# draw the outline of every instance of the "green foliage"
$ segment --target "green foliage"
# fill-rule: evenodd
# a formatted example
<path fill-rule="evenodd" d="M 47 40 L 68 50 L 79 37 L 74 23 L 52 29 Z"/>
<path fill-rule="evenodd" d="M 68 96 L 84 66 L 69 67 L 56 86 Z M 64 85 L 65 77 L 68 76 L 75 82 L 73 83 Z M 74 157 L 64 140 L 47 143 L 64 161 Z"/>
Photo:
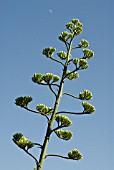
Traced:
<path fill-rule="evenodd" d="M 67 127 L 72 125 L 72 121 L 66 116 L 61 115 L 57 115 L 55 120 L 57 121 L 60 126 Z"/>
<path fill-rule="evenodd" d="M 85 90 L 82 92 L 80 92 L 79 97 L 79 99 L 84 100 L 91 100 L 92 98 L 92 94 L 89 90 Z"/>
<path fill-rule="evenodd" d="M 26 108 L 28 104 L 28 103 L 32 101 L 32 97 L 28 96 L 24 96 L 26 97 L 20 97 L 15 99 L 15 103 L 17 106 L 24 107 Z"/>
<path fill-rule="evenodd" d="M 82 154 L 76 149 L 71 150 L 73 151 L 68 152 L 68 156 L 70 159 L 74 159 L 79 160 L 83 158 Z"/>
<path fill-rule="evenodd" d="M 55 132 L 57 136 L 61 139 L 66 140 L 70 140 L 72 138 L 73 134 L 71 131 L 67 130 L 56 130 Z"/>
<path fill-rule="evenodd" d="M 20 148 L 25 149 L 26 147 L 27 150 L 33 147 L 34 145 L 32 142 L 27 139 L 20 133 L 17 133 L 13 135 L 13 139 L 12 139 L 16 145 L 18 145 Z"/>
<path fill-rule="evenodd" d="M 84 107 L 84 113 L 90 114 L 94 112 L 95 111 L 95 107 L 87 102 L 82 102 L 82 106 Z"/>
<path fill-rule="evenodd" d="M 50 107 L 48 107 L 43 104 L 38 104 L 36 108 L 40 113 L 41 114 L 51 115 L 53 113 L 53 109 Z"/>

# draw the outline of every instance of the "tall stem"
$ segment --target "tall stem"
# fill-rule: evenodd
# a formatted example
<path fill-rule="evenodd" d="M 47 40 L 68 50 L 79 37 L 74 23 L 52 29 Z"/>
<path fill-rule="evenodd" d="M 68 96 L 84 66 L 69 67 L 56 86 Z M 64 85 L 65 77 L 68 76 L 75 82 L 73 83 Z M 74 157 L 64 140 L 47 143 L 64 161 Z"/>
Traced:
<path fill-rule="evenodd" d="M 72 43 L 73 37 L 70 42 L 69 47 L 67 46 L 66 45 L 67 49 L 67 58 L 66 62 L 64 66 L 62 77 L 60 83 L 58 94 L 57 94 L 55 103 L 54 108 L 53 114 L 52 115 L 48 123 L 47 131 L 45 137 L 41 152 L 39 160 L 39 167 L 38 165 L 37 170 L 42 170 L 42 169 L 44 162 L 46 154 L 47 148 L 49 141 L 51 133 L 55 118 L 56 114 L 57 113 L 60 101 L 60 100 L 62 96 L 64 81 L 64 77 L 65 77 L 68 65 L 69 58 L 71 50 Z"/>

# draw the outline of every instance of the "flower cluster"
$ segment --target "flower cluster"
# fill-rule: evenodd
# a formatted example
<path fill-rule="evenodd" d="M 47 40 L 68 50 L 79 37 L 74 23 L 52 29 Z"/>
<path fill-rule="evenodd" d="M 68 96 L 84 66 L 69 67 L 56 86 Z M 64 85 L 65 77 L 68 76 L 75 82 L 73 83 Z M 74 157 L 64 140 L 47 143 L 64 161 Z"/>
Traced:
<path fill-rule="evenodd" d="M 51 80 L 52 82 L 51 83 L 55 82 L 59 81 L 60 77 L 51 73 L 47 73 L 43 75 L 44 74 L 38 73 L 34 74 L 34 76 L 32 77 L 32 81 L 35 83 L 39 83 L 38 84 L 45 82 L 44 81 L 47 83 L 50 83 Z"/>
<path fill-rule="evenodd" d="M 79 62 L 79 58 L 74 58 L 73 60 L 73 64 L 77 65 Z"/>
<path fill-rule="evenodd" d="M 56 50 L 56 48 L 52 47 L 48 48 L 43 49 L 42 54 L 44 54 L 46 57 L 51 58 Z"/>
<path fill-rule="evenodd" d="M 76 72 L 72 72 L 71 74 L 69 70 L 67 70 L 66 77 L 67 78 L 70 80 L 77 79 L 75 78 L 79 78 L 79 74 Z"/>
<path fill-rule="evenodd" d="M 82 92 L 80 92 L 79 97 L 79 99 L 84 100 L 91 100 L 92 98 L 92 94 L 89 90 L 85 90 Z"/>
<path fill-rule="evenodd" d="M 62 32 L 59 36 L 59 40 L 65 42 L 66 43 L 68 39 L 74 38 L 73 37 L 78 35 L 82 33 L 82 27 L 83 27 L 82 23 L 79 23 L 81 22 L 77 19 L 73 19 L 72 21 L 66 24 L 66 28 L 70 31 L 70 33 L 66 31 Z"/>
<path fill-rule="evenodd" d="M 84 56 L 85 57 L 83 58 L 90 59 L 94 56 L 94 52 L 91 50 L 87 49 L 83 49 Z"/>
<path fill-rule="evenodd" d="M 56 130 L 55 132 L 57 136 L 61 139 L 66 140 L 70 140 L 71 139 L 73 135 L 71 131 L 67 130 Z"/>
<path fill-rule="evenodd" d="M 84 107 L 84 113 L 89 114 L 90 114 L 95 111 L 95 107 L 87 102 L 82 102 L 82 106 Z"/>
<path fill-rule="evenodd" d="M 18 145 L 20 148 L 25 149 L 26 147 L 27 150 L 33 147 L 34 145 L 32 142 L 27 139 L 20 133 L 17 133 L 13 135 L 13 139 L 12 139 L 16 145 Z"/>
<path fill-rule="evenodd" d="M 57 115 L 55 120 L 59 123 L 57 124 L 60 124 L 60 126 L 65 127 L 71 126 L 72 124 L 71 120 L 66 116 L 61 115 Z"/>
<path fill-rule="evenodd" d="M 74 36 L 76 36 L 82 33 L 82 28 L 83 26 L 81 22 L 77 19 L 73 19 L 72 21 L 66 24 L 66 28 L 70 30 L 71 34 L 72 32 Z"/>
<path fill-rule="evenodd" d="M 79 62 L 79 68 L 82 69 L 87 69 L 89 66 L 87 60 L 83 59 L 80 59 Z"/>
<path fill-rule="evenodd" d="M 47 83 L 51 82 L 49 81 L 55 82 L 59 81 L 60 78 L 58 77 L 60 76 L 54 75 L 51 73 L 47 73 L 43 75 L 43 80 Z"/>
<path fill-rule="evenodd" d="M 44 104 L 38 104 L 36 108 L 41 114 L 51 115 L 53 113 L 53 109 L 50 107 L 45 106 Z"/>
<path fill-rule="evenodd" d="M 89 42 L 87 40 L 83 39 L 82 39 L 80 43 L 78 45 L 79 48 L 87 48 L 89 46 Z"/>
<path fill-rule="evenodd" d="M 57 55 L 61 58 L 59 59 L 65 60 L 67 57 L 67 53 L 63 51 L 58 52 Z"/>
<path fill-rule="evenodd" d="M 39 83 L 37 84 L 43 83 L 43 75 L 40 73 L 35 73 L 33 77 L 32 76 L 32 81 L 35 83 Z"/>
<path fill-rule="evenodd" d="M 73 64 L 74 64 L 80 69 L 87 69 L 89 67 L 88 63 L 86 59 L 82 59 L 77 58 L 73 59 Z"/>
<path fill-rule="evenodd" d="M 65 42 L 67 42 L 67 40 L 73 37 L 73 34 L 66 31 L 62 32 L 59 36 L 59 40 Z"/>
<path fill-rule="evenodd" d="M 68 156 L 70 159 L 79 160 L 83 158 L 82 154 L 76 149 L 71 150 L 73 151 L 68 152 Z"/>
<path fill-rule="evenodd" d="M 20 97 L 15 99 L 15 103 L 17 106 L 24 107 L 26 108 L 28 104 L 28 103 L 32 101 L 32 97 L 28 96 L 23 96 L 25 97 Z"/>

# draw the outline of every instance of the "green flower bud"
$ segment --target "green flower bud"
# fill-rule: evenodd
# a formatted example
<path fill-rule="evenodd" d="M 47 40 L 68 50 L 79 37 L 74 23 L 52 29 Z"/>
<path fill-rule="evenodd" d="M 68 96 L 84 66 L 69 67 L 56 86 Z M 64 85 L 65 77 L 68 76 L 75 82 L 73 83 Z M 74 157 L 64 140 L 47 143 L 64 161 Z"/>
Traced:
<path fill-rule="evenodd" d="M 43 75 L 43 80 L 47 83 L 49 83 L 53 78 L 53 74 L 51 73 L 45 73 L 47 74 Z"/>
<path fill-rule="evenodd" d="M 74 35 L 76 36 L 82 33 L 82 28 L 83 26 L 81 22 L 77 19 L 73 19 L 72 22 L 75 26 L 75 29 L 73 29 Z"/>
<path fill-rule="evenodd" d="M 27 145 L 27 149 L 29 149 L 33 147 L 35 145 L 30 141 L 28 141 Z"/>
<path fill-rule="evenodd" d="M 56 82 L 60 80 L 60 77 L 56 75 L 53 75 L 53 82 Z"/>
<path fill-rule="evenodd" d="M 41 104 L 37 105 L 36 109 L 40 112 L 44 112 L 45 110 L 45 105 L 44 104 Z"/>
<path fill-rule="evenodd" d="M 82 40 L 78 45 L 78 47 L 83 48 L 81 47 L 85 48 L 89 46 L 89 42 L 86 40 L 82 39 Z"/>
<path fill-rule="evenodd" d="M 79 61 L 79 65 L 80 69 L 87 69 L 89 66 L 87 60 L 83 59 L 80 59 Z"/>
<path fill-rule="evenodd" d="M 74 79 L 79 78 L 79 74 L 76 72 L 70 73 L 69 69 L 66 74 L 68 75 L 66 76 L 69 80 L 73 80 Z"/>
<path fill-rule="evenodd" d="M 82 33 L 82 28 L 78 26 L 79 27 L 75 27 L 77 28 L 74 30 L 74 35 L 76 36 Z"/>
<path fill-rule="evenodd" d="M 35 73 L 33 77 L 32 76 L 32 80 L 33 82 L 38 84 L 43 83 L 43 75 L 40 73 Z"/>
<path fill-rule="evenodd" d="M 53 109 L 44 105 L 45 104 L 38 104 L 36 107 L 37 110 L 42 114 L 51 115 L 53 113 Z"/>
<path fill-rule="evenodd" d="M 72 34 L 72 38 L 74 36 L 76 36 L 82 33 L 82 28 L 83 26 L 81 22 L 77 19 L 73 19 L 72 22 L 70 22 L 66 24 L 66 28 L 69 29 Z"/>
<path fill-rule="evenodd" d="M 61 124 L 61 126 L 67 127 L 72 125 L 72 121 L 66 116 L 61 115 L 57 115 L 55 120 L 59 123 Z"/>
<path fill-rule="evenodd" d="M 55 132 L 57 136 L 61 139 L 66 140 L 70 140 L 72 138 L 73 134 L 71 131 L 67 130 L 56 130 Z"/>
<path fill-rule="evenodd" d="M 59 40 L 64 41 L 62 42 L 66 42 L 69 34 L 67 31 L 62 32 L 59 36 Z"/>
<path fill-rule="evenodd" d="M 80 92 L 79 97 L 79 99 L 84 100 L 91 100 L 92 98 L 92 94 L 89 90 L 85 90 L 82 92 Z"/>
<path fill-rule="evenodd" d="M 75 27 L 74 23 L 70 22 L 66 24 L 66 28 L 70 30 L 76 29 L 75 28 Z"/>
<path fill-rule="evenodd" d="M 87 49 L 83 49 L 84 57 L 88 59 L 90 59 L 94 56 L 94 52 L 91 50 Z"/>
<path fill-rule="evenodd" d="M 27 139 L 20 133 L 15 133 L 17 134 L 13 135 L 13 139 L 12 139 L 16 145 L 18 145 L 20 148 L 25 149 L 25 148 L 28 149 L 32 148 L 34 145 L 32 142 Z"/>
<path fill-rule="evenodd" d="M 58 52 L 57 55 L 61 58 L 59 59 L 65 60 L 67 57 L 67 53 L 63 51 Z"/>
<path fill-rule="evenodd" d="M 77 24 L 79 23 L 79 20 L 77 19 L 72 19 L 72 23 L 76 25 Z"/>
<path fill-rule="evenodd" d="M 76 65 L 79 63 L 79 59 L 78 58 L 74 58 L 76 59 L 73 59 L 73 63 Z"/>
<path fill-rule="evenodd" d="M 76 149 L 71 150 L 73 151 L 68 152 L 68 156 L 70 159 L 79 160 L 83 158 L 82 154 Z"/>
<path fill-rule="evenodd" d="M 47 56 L 45 57 L 51 58 L 56 50 L 56 48 L 52 47 L 48 48 L 43 49 L 42 55 L 43 54 Z"/>
<path fill-rule="evenodd" d="M 28 96 L 24 96 L 26 97 L 20 97 L 15 99 L 15 104 L 18 106 L 23 107 L 27 107 L 28 103 L 32 101 L 32 97 Z"/>
<path fill-rule="evenodd" d="M 82 106 L 84 107 L 84 112 L 88 114 L 90 114 L 95 111 L 95 107 L 87 102 L 82 102 Z"/>
<path fill-rule="evenodd" d="M 69 38 L 67 39 L 72 38 L 73 38 L 73 33 L 69 33 L 67 37 Z"/>

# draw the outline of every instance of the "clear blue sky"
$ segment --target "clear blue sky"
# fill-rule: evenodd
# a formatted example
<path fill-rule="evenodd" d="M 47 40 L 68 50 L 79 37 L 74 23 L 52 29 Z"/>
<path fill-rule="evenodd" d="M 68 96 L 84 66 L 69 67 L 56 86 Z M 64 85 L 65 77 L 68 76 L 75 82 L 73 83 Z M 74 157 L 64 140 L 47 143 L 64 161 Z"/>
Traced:
<path fill-rule="evenodd" d="M 76 95 L 85 89 L 91 90 L 93 94 L 93 99 L 91 102 L 96 108 L 96 112 L 89 116 L 69 116 L 73 122 L 71 129 L 75 135 L 72 140 L 68 142 L 60 141 L 54 134 L 51 139 L 48 150 L 48 153 L 59 153 L 65 155 L 74 148 L 78 148 L 84 157 L 80 162 L 68 161 L 57 158 L 48 158 L 45 162 L 43 170 L 48 170 L 52 169 L 57 170 L 77 170 L 112 170 L 114 166 L 113 158 L 114 156 L 114 115 L 113 111 L 114 97 L 114 79 L 113 75 L 114 69 L 114 57 L 113 59 L 114 49 L 113 45 L 114 43 L 114 8 L 114 0 L 68 0 L 0 0 L 0 116 L 0 169 L 5 170 L 32 170 L 34 166 L 34 161 L 16 146 L 12 141 L 12 136 L 14 133 L 21 132 L 29 139 L 36 142 L 42 142 L 46 127 L 45 128 L 46 123 L 45 119 L 15 106 L 14 101 L 16 97 L 27 95 L 33 96 L 34 100 L 30 106 L 33 108 L 38 103 L 43 103 L 49 106 L 53 106 L 53 97 L 50 92 L 46 87 L 37 86 L 36 84 L 32 83 L 31 78 L 35 72 L 39 72 L 43 73 L 50 72 L 61 75 L 62 70 L 60 66 L 45 58 L 41 53 L 43 48 L 53 46 L 57 48 L 57 50 L 64 50 L 64 46 L 58 39 L 58 35 L 65 30 L 65 24 L 73 18 L 77 18 L 84 24 L 83 34 L 79 36 L 75 42 L 79 43 L 82 38 L 87 39 L 90 43 L 90 48 L 95 52 L 95 57 L 90 62 L 90 67 L 87 71 L 82 71 L 78 80 L 66 83 L 65 89 L 72 94 Z M 64 97 L 59 108 L 63 108 L 67 110 L 77 111 L 81 111 L 81 102 L 70 98 L 71 97 Z M 32 152 L 37 155 L 40 150 L 37 149 Z"/>

